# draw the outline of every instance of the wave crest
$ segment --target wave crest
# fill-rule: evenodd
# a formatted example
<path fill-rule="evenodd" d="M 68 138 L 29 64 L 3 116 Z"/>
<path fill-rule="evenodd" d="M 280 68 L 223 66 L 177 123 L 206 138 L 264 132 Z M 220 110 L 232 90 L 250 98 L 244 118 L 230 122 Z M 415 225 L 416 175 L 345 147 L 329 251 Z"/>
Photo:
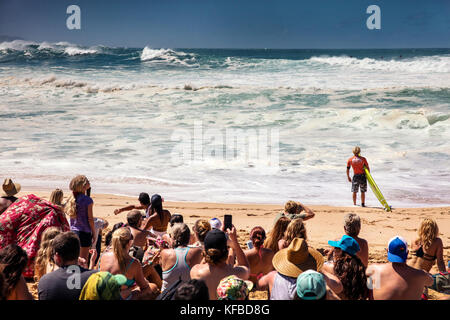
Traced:
<path fill-rule="evenodd" d="M 192 66 L 196 62 L 194 54 L 185 53 L 180 51 L 176 51 L 171 49 L 153 49 L 146 46 L 143 50 L 140 57 L 143 62 L 151 61 L 152 62 L 158 62 L 162 63 L 179 65 L 188 66 Z"/>

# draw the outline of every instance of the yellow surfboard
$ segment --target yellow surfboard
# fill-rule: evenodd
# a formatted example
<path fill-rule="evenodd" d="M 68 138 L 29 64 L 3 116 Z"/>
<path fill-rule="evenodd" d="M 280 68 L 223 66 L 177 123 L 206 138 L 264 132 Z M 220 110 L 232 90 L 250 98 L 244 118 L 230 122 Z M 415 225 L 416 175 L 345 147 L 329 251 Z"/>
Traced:
<path fill-rule="evenodd" d="M 380 190 L 374 180 L 366 166 L 364 166 L 365 173 L 370 186 L 373 192 L 386 211 L 391 211 L 391 207 L 388 204 Z"/>

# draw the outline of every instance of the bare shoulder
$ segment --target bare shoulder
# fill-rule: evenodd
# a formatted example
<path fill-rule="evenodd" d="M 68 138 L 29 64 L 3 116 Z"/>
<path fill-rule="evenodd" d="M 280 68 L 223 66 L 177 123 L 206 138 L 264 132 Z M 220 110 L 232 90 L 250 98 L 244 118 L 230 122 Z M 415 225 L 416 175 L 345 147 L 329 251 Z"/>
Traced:
<path fill-rule="evenodd" d="M 199 279 L 209 276 L 209 269 L 207 264 L 197 264 L 193 266 L 190 273 L 191 278 L 195 279 Z"/>

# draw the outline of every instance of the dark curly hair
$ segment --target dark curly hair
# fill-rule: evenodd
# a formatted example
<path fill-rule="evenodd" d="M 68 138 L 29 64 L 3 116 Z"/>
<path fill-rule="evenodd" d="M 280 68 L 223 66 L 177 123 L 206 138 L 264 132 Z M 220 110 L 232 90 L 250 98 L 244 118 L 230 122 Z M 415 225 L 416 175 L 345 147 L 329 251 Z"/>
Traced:
<path fill-rule="evenodd" d="M 366 268 L 359 258 L 357 256 L 353 256 L 338 248 L 335 248 L 334 253 L 334 273 L 340 280 L 343 286 L 343 293 L 348 300 L 366 300 L 369 296 L 369 290 L 367 286 Z"/>
<path fill-rule="evenodd" d="M 118 222 L 120 223 L 115 224 L 110 232 L 107 233 L 105 237 L 105 246 L 107 247 L 111 245 L 112 239 L 112 235 L 114 231 L 124 226 L 124 223 L 122 222 Z"/>
<path fill-rule="evenodd" d="M 203 280 L 192 279 L 180 285 L 176 291 L 173 300 L 197 301 L 205 301 L 209 300 L 209 293 L 208 288 L 206 284 Z"/>
<path fill-rule="evenodd" d="M 6 296 L 9 296 L 11 292 L 16 286 L 19 281 L 22 274 L 26 266 L 28 261 L 28 257 L 26 252 L 19 246 L 15 244 L 11 244 L 0 250 L 0 262 L 3 266 L 3 274 L 5 282 L 6 292 L 5 291 Z"/>

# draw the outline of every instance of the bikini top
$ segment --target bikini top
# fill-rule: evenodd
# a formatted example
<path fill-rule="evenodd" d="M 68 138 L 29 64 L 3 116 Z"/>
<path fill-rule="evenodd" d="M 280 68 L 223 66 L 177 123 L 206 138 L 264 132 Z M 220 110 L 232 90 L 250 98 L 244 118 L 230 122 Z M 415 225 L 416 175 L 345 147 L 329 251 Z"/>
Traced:
<path fill-rule="evenodd" d="M 436 256 L 432 256 L 428 254 L 423 251 L 423 246 L 419 246 L 421 247 L 417 250 L 413 252 L 414 255 L 428 261 L 433 261 L 437 258 Z"/>
<path fill-rule="evenodd" d="M 128 286 L 126 287 L 131 287 L 135 284 L 135 280 L 133 279 L 127 279 L 127 280 L 124 285 Z M 125 273 L 125 275 L 128 270 L 130 266 L 131 266 L 135 259 L 133 257 L 130 262 L 126 268 L 126 269 L 124 273 Z M 100 265 L 101 255 L 98 263 L 98 269 L 100 272 Z"/>

